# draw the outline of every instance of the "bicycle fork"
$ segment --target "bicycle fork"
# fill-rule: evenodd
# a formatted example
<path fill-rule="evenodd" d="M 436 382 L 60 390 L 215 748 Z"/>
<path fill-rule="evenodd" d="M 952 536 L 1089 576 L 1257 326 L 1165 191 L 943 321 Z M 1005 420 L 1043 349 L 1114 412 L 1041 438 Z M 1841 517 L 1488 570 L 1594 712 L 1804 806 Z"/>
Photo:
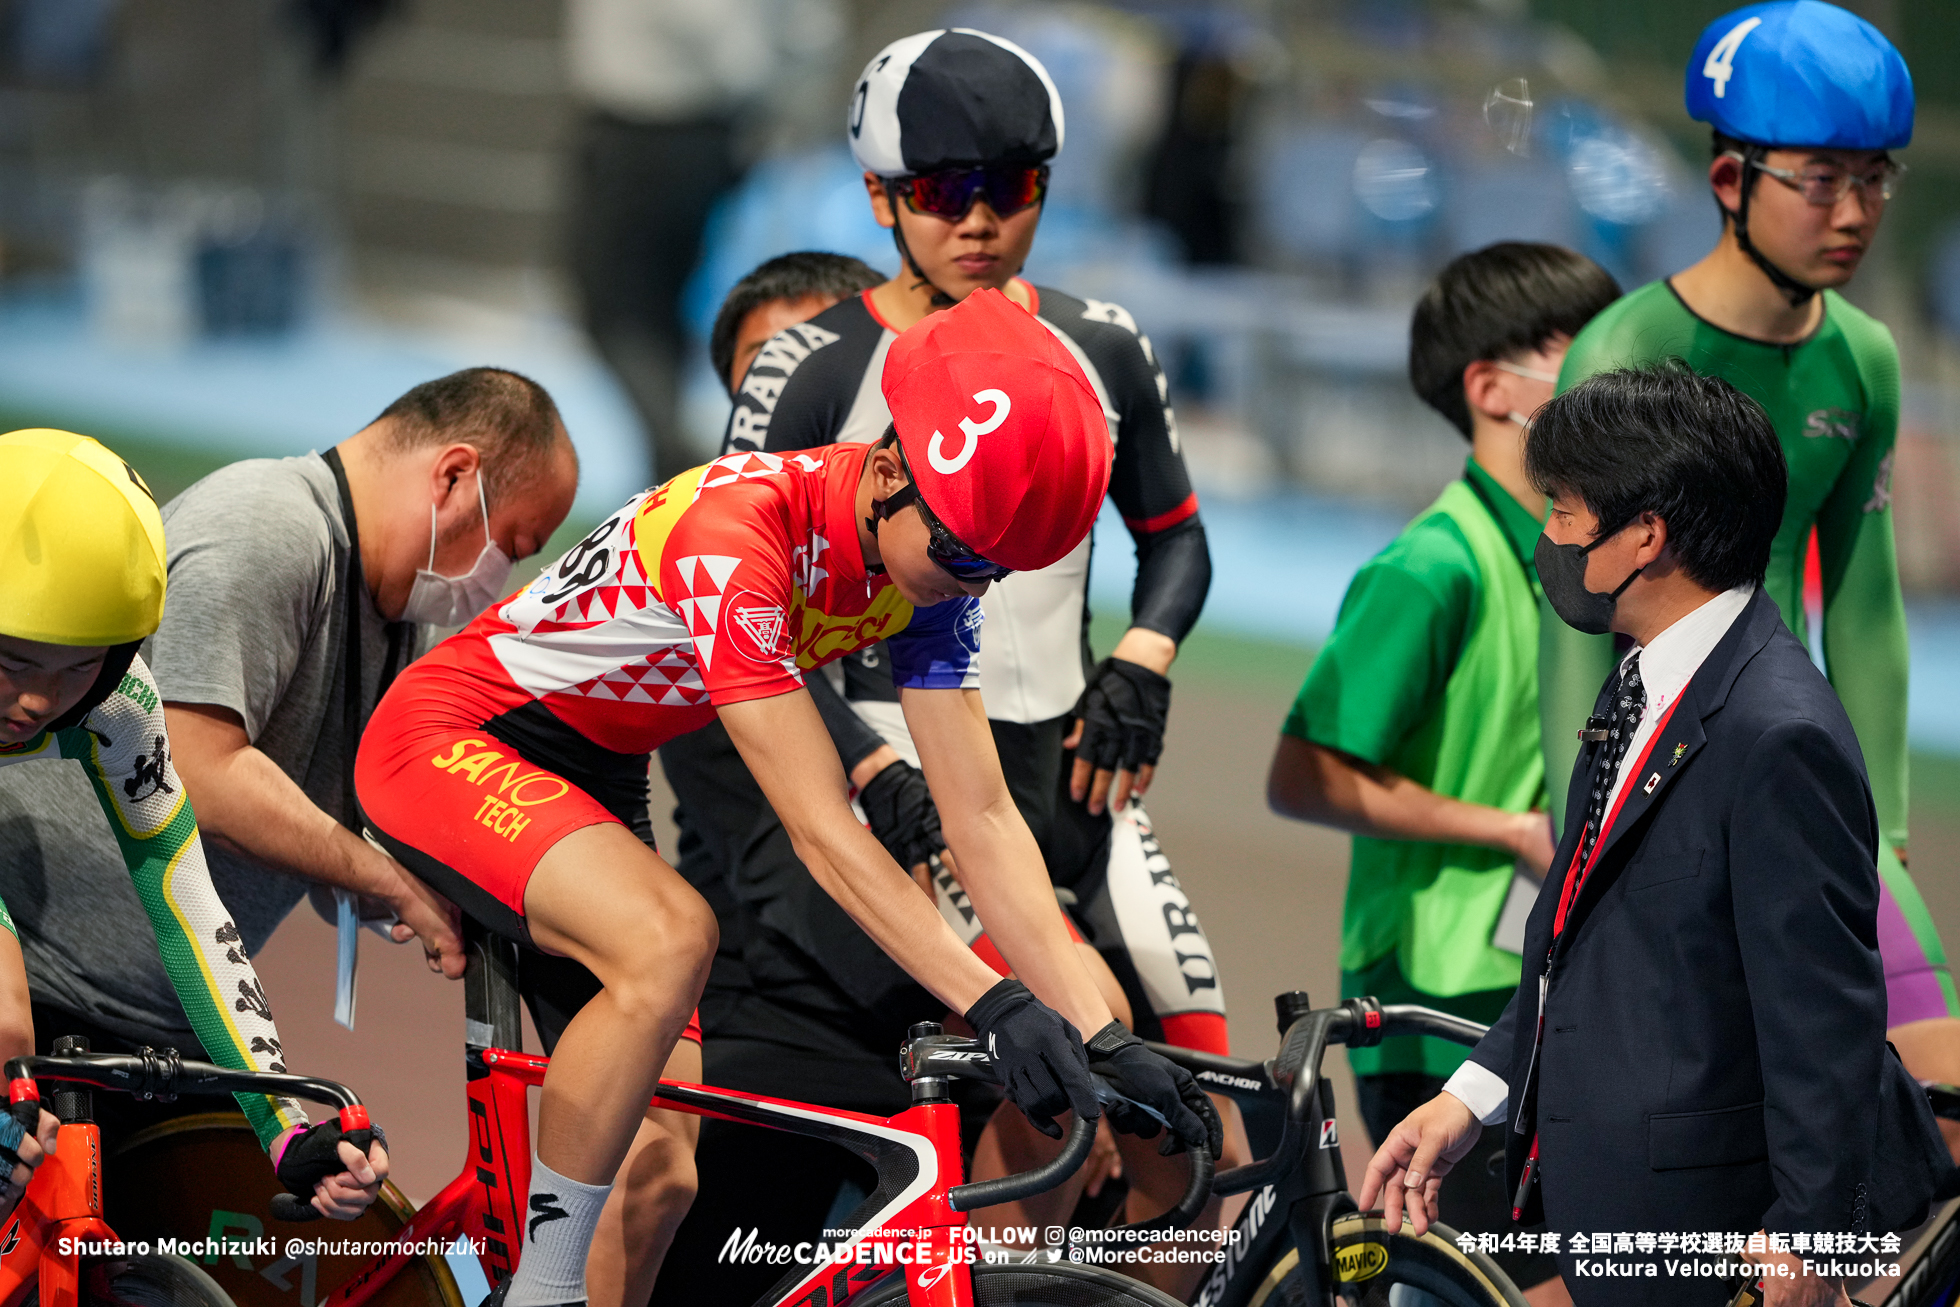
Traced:
<path fill-rule="evenodd" d="M 1319 1111 L 1310 1123 L 1316 1133 L 1308 1141 L 1305 1160 L 1298 1178 L 1301 1191 L 1289 1210 L 1289 1228 L 1304 1265 L 1311 1258 L 1315 1283 L 1328 1286 L 1326 1302 L 1330 1307 L 1341 1307 L 1341 1284 L 1332 1256 L 1332 1223 L 1341 1216 L 1359 1210 L 1347 1189 L 1346 1175 L 1335 1126 L 1335 1104 L 1332 1084 L 1323 1080 L 1319 1086 Z"/>

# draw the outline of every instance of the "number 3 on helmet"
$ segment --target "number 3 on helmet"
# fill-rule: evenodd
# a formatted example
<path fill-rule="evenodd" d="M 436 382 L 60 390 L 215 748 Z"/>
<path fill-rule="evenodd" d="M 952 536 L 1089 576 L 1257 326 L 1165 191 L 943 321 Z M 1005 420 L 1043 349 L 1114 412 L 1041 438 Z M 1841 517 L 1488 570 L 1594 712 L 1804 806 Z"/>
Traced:
<path fill-rule="evenodd" d="M 130 645 L 152 634 L 160 623 L 166 588 L 166 561 L 163 525 L 152 492 L 128 464 L 93 439 L 64 431 L 31 428 L 0 436 L 0 634 L 43 643 L 77 647 Z"/>
<path fill-rule="evenodd" d="M 983 422 L 976 423 L 969 418 L 961 418 L 959 425 L 966 438 L 958 453 L 948 458 L 940 451 L 945 437 L 935 429 L 928 446 L 928 461 L 934 469 L 947 474 L 958 472 L 971 458 L 977 446 L 978 437 L 998 429 L 1011 413 L 1011 399 L 1003 390 L 989 389 L 974 393 L 973 399 L 977 402 L 993 405 L 992 414 Z"/>
<path fill-rule="evenodd" d="M 1105 412 L 1079 365 L 1048 329 L 999 290 L 977 289 L 952 308 L 935 313 L 897 338 L 887 356 L 881 384 L 921 499 L 962 544 L 987 560 L 1015 571 L 1033 571 L 1061 560 L 1087 536 L 1107 491 L 1113 449 Z M 956 427 L 962 434 L 956 447 L 943 433 Z"/>

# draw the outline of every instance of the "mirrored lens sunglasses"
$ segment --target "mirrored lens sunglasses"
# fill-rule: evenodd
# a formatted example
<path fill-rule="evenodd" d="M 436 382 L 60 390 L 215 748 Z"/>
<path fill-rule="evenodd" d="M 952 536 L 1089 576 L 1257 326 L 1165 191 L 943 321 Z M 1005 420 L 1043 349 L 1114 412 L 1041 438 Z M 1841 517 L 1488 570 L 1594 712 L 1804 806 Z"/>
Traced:
<path fill-rule="evenodd" d="M 1009 217 L 1043 201 L 1050 172 L 1046 165 L 1018 166 L 953 169 L 893 180 L 892 185 L 902 195 L 911 211 L 952 220 L 962 219 L 983 194 L 996 217 Z"/>

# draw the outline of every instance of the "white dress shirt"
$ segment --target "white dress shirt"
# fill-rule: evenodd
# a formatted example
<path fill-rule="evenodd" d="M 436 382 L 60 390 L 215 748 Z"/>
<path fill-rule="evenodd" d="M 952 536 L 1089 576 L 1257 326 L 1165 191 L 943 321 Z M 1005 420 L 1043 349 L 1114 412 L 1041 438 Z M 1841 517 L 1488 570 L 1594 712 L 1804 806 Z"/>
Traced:
<path fill-rule="evenodd" d="M 1714 596 L 1628 655 L 1621 668 L 1637 654 L 1646 705 L 1609 794 L 1606 812 L 1611 815 L 1625 785 L 1633 778 L 1627 769 L 1638 760 L 1700 666 L 1730 628 L 1754 595 L 1754 584 L 1746 584 Z M 1484 1125 L 1504 1122 L 1508 1113 L 1508 1086 L 1502 1077 L 1475 1062 L 1466 1062 L 1449 1078 L 1444 1090 L 1465 1103 Z M 1584 820 L 1583 811 L 1567 816 Z M 1521 1020 L 1518 1029 L 1521 1038 L 1525 1027 Z"/>

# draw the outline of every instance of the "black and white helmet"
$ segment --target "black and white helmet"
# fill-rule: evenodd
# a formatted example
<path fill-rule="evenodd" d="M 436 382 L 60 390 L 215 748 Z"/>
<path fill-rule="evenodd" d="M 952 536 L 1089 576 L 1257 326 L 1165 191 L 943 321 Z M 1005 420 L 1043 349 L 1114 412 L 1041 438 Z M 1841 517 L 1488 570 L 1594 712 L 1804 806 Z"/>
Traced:
<path fill-rule="evenodd" d="M 1044 164 L 1060 151 L 1065 133 L 1061 99 L 1045 67 L 1029 53 L 1005 39 L 967 28 L 924 31 L 892 42 L 869 62 L 854 90 L 846 124 L 853 154 L 862 169 L 884 177 L 916 175 L 952 168 L 1008 163 Z"/>

